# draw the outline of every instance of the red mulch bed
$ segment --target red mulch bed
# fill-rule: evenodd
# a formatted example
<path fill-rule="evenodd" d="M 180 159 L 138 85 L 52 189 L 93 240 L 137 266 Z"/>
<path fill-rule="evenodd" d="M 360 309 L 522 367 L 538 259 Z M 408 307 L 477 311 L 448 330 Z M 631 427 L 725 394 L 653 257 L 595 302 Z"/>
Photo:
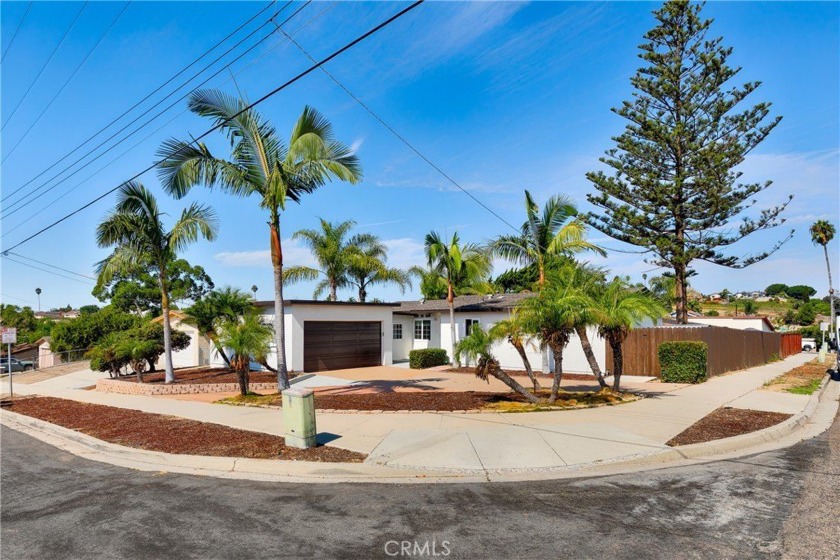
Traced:
<path fill-rule="evenodd" d="M 173 371 L 176 378 L 174 384 L 202 384 L 225 383 L 238 383 L 238 376 L 234 371 L 227 368 L 194 368 Z M 276 383 L 277 377 L 275 373 L 264 371 L 251 371 L 249 377 L 249 381 L 255 383 Z M 147 373 L 142 376 L 143 383 L 158 384 L 164 384 L 165 372 L 158 371 L 153 373 Z M 136 375 L 119 376 L 118 380 L 136 382 Z"/>
<path fill-rule="evenodd" d="M 716 440 L 748 433 L 771 427 L 784 421 L 793 416 L 789 414 L 723 407 L 714 411 L 685 430 L 666 443 L 670 446 L 680 446 Z"/>
<path fill-rule="evenodd" d="M 282 437 L 163 415 L 49 397 L 26 397 L 15 399 L 9 410 L 75 430 L 108 442 L 131 447 L 174 454 L 294 460 L 322 462 L 362 462 L 366 455 L 346 450 L 323 446 L 307 449 L 287 448 Z"/>
<path fill-rule="evenodd" d="M 584 374 L 564 373 L 562 377 L 564 379 L 578 381 L 593 381 L 597 383 L 597 380 L 593 374 Z M 475 368 L 469 367 L 461 367 L 459 368 L 451 368 L 444 371 L 454 373 L 470 374 L 475 375 Z M 505 369 L 504 372 L 513 377 L 528 377 L 526 370 L 511 370 Z M 538 380 L 553 379 L 553 374 L 547 374 L 540 372 L 535 372 Z"/>
<path fill-rule="evenodd" d="M 490 404 L 508 402 L 527 402 L 524 397 L 514 392 L 506 393 L 480 392 L 469 391 L 461 392 L 432 391 L 426 392 L 413 391 L 407 392 L 325 394 L 315 393 L 316 410 L 348 410 L 367 411 L 371 410 L 394 411 L 408 411 L 413 410 L 447 412 L 459 410 L 479 410 Z M 575 400 L 582 405 L 600 398 L 591 392 L 561 392 L 558 396 L 557 406 L 561 406 L 564 401 Z M 280 394 L 270 395 L 270 400 L 261 404 L 271 406 L 281 406 Z M 539 396 L 548 397 L 550 391 L 540 391 Z"/>

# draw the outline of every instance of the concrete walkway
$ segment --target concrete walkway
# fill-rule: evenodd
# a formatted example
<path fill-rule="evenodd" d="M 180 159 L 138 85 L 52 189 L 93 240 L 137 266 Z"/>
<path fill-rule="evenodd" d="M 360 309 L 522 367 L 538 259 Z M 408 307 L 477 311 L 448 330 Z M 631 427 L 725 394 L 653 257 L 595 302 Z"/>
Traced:
<path fill-rule="evenodd" d="M 765 382 L 812 359 L 811 355 L 797 354 L 783 361 L 712 379 L 705 383 L 656 394 L 640 401 L 617 406 L 578 410 L 531 413 L 506 413 L 459 414 L 447 413 L 400 414 L 317 414 L 319 437 L 323 443 L 369 454 L 368 463 L 397 469 L 438 470 L 465 472 L 532 471 L 581 468 L 592 464 L 616 462 L 658 453 L 667 448 L 665 442 L 717 408 L 727 406 L 793 413 L 802 412 L 810 397 L 760 390 Z M 17 388 L 17 393 L 46 395 L 176 416 L 249 430 L 283 435 L 282 415 L 276 410 L 97 392 L 84 389 L 104 374 L 84 371 Z"/>

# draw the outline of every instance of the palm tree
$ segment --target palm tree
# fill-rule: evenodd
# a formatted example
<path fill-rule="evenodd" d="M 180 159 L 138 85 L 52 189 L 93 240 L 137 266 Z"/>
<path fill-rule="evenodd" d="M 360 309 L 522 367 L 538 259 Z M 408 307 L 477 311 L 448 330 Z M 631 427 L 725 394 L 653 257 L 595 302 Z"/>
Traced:
<path fill-rule="evenodd" d="M 455 356 L 455 345 L 457 341 L 457 331 L 454 316 L 454 299 L 458 286 L 478 284 L 485 281 L 491 271 L 492 267 L 489 255 L 475 244 L 461 244 L 458 234 L 454 233 L 451 239 L 447 242 L 436 232 L 430 232 L 425 239 L 425 249 L 429 268 L 437 273 L 446 282 L 447 298 L 449 308 L 451 335 L 451 355 L 457 364 L 458 360 Z"/>
<path fill-rule="evenodd" d="M 630 330 L 646 319 L 658 319 L 667 313 L 666 308 L 655 298 L 641 290 L 637 289 L 620 277 L 616 277 L 600 289 L 596 301 L 597 309 L 599 334 L 606 340 L 612 350 L 613 358 L 612 372 L 613 376 L 613 390 L 620 390 L 620 381 L 623 370 L 623 357 L 622 344 L 629 334 Z"/>
<path fill-rule="evenodd" d="M 351 285 L 350 267 L 366 251 L 379 245 L 378 239 L 370 234 L 358 234 L 348 238 L 349 233 L 356 224 L 352 219 L 335 223 L 320 219 L 320 230 L 310 229 L 299 230 L 293 234 L 292 239 L 301 240 L 308 246 L 320 268 L 301 266 L 288 267 L 284 272 L 283 281 L 290 283 L 320 279 L 312 296 L 317 299 L 328 291 L 330 301 L 337 301 L 337 290 Z"/>
<path fill-rule="evenodd" d="M 218 290 L 213 290 L 186 310 L 188 317 L 188 322 L 196 326 L 200 334 L 212 343 L 226 364 L 231 368 L 231 363 L 224 346 L 220 344 L 217 330 L 218 320 L 235 320 L 244 314 L 253 307 L 254 301 L 245 292 L 235 288 L 228 286 Z"/>
<path fill-rule="evenodd" d="M 231 320 L 226 318 L 219 321 L 216 327 L 218 334 L 219 344 L 232 350 L 231 366 L 237 373 L 241 395 L 246 396 L 249 391 L 249 374 L 251 361 L 264 362 L 269 350 L 274 333 L 270 325 L 262 323 L 259 313 L 253 308 L 242 316 Z"/>
<path fill-rule="evenodd" d="M 589 297 L 591 301 L 596 302 L 604 287 L 605 278 L 603 269 L 583 263 L 577 263 L 570 261 L 561 276 L 569 285 Z M 602 388 L 608 386 L 597 360 L 588 335 L 588 327 L 599 324 L 600 317 L 596 306 L 589 306 L 581 309 L 580 320 L 574 327 L 575 332 L 578 336 L 585 357 L 591 370 Z"/>
<path fill-rule="evenodd" d="M 829 256 L 827 250 L 827 246 L 834 237 L 836 233 L 834 225 L 825 220 L 818 220 L 811 226 L 810 230 L 812 242 L 816 245 L 821 245 L 824 250 L 829 283 L 829 298 L 831 313 L 830 321 L 831 331 L 831 339 L 837 337 L 835 323 L 835 319 L 836 315 L 834 303 L 834 292 L 832 280 Z"/>
<path fill-rule="evenodd" d="M 585 222 L 578 218 L 578 211 L 570 199 L 564 196 L 552 196 L 545 204 L 541 212 L 528 190 L 525 190 L 525 198 L 526 220 L 522 226 L 519 235 L 504 235 L 497 238 L 491 245 L 493 252 L 500 257 L 516 262 L 522 266 L 535 265 L 538 271 L 538 286 L 543 287 L 546 281 L 546 270 L 552 260 L 584 251 L 592 251 L 606 257 L 605 250 L 585 240 L 586 232 Z"/>
<path fill-rule="evenodd" d="M 491 348 L 495 340 L 479 325 L 475 325 L 466 336 L 454 346 L 454 355 L 459 362 L 462 357 L 466 358 L 467 364 L 471 361 L 475 362 L 475 375 L 483 380 L 487 380 L 489 375 L 500 380 L 513 390 L 522 395 L 529 401 L 533 403 L 539 402 L 538 396 L 527 391 L 524 387 L 502 370 L 497 359 L 492 355 Z"/>
<path fill-rule="evenodd" d="M 199 90 L 190 95 L 189 106 L 193 113 L 210 118 L 232 144 L 230 161 L 215 157 L 205 145 L 171 139 L 163 143 L 158 153 L 161 158 L 158 172 L 165 189 L 180 199 L 195 185 L 202 184 L 208 187 L 218 187 L 236 196 L 245 197 L 256 196 L 260 206 L 268 215 L 275 298 L 274 320 L 278 386 L 281 390 L 289 386 L 285 349 L 283 289 L 283 264 L 280 231 L 280 215 L 289 199 L 298 203 L 303 195 L 312 192 L 333 178 L 356 184 L 362 178 L 358 158 L 350 149 L 335 140 L 330 123 L 314 109 L 306 107 L 294 126 L 287 145 L 282 140 L 272 125 L 243 101 L 216 90 Z"/>
<path fill-rule="evenodd" d="M 386 263 L 387 255 L 387 247 L 380 242 L 378 238 L 373 237 L 373 243 L 352 257 L 348 270 L 348 277 L 349 283 L 358 289 L 358 298 L 360 302 L 365 302 L 368 294 L 367 289 L 372 285 L 389 283 L 396 284 L 404 294 L 412 285 L 409 273 L 399 269 L 388 267 Z"/>
<path fill-rule="evenodd" d="M 201 237 L 211 241 L 217 237 L 218 225 L 215 213 L 208 207 L 194 203 L 182 211 L 178 220 L 169 231 L 164 228 L 161 211 L 153 194 L 140 183 L 131 181 L 120 185 L 116 207 L 97 228 L 96 237 L 98 246 L 102 248 L 114 247 L 113 253 L 98 264 L 98 283 L 107 284 L 115 275 L 128 273 L 139 262 L 149 261 L 157 278 L 161 294 L 161 305 L 163 318 L 165 357 L 165 383 L 173 382 L 171 327 L 169 314 L 170 302 L 167 270 L 169 265 L 178 258 L 178 254 Z"/>
<path fill-rule="evenodd" d="M 578 325 L 585 323 L 595 305 L 588 295 L 570 280 L 574 272 L 574 265 L 568 264 L 558 269 L 551 269 L 547 272 L 545 287 L 534 297 L 528 298 L 519 304 L 518 309 L 524 330 L 540 339 L 542 345 L 552 350 L 554 362 L 554 374 L 550 399 L 552 403 L 556 400 L 563 373 L 562 365 L 563 353 Z"/>
<path fill-rule="evenodd" d="M 500 340 L 504 339 L 515 348 L 523 362 L 527 374 L 532 383 L 535 394 L 540 388 L 538 380 L 533 370 L 525 348 L 526 344 L 534 345 L 529 339 L 528 333 L 526 333 L 520 317 L 518 313 L 514 312 L 510 318 L 501 321 L 492 326 L 488 335 L 494 340 Z"/>

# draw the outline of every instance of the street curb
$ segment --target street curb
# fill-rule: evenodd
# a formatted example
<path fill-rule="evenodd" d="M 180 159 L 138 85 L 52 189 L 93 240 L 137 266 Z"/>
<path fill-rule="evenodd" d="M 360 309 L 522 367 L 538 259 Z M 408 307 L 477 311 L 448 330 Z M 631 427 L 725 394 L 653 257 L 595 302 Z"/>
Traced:
<path fill-rule="evenodd" d="M 166 472 L 234 479 L 303 483 L 439 483 L 494 482 L 578 478 L 653 470 L 739 457 L 789 446 L 819 434 L 829 427 L 837 411 L 840 383 L 831 383 L 826 375 L 819 390 L 812 395 L 802 412 L 775 426 L 747 434 L 719 440 L 663 450 L 612 462 L 600 462 L 560 467 L 533 469 L 475 470 L 424 469 L 391 467 L 373 463 L 332 463 L 179 455 L 130 448 L 106 442 L 76 431 L 4 409 L 0 412 L 0 424 L 24 433 L 77 456 L 122 467 L 149 472 Z"/>

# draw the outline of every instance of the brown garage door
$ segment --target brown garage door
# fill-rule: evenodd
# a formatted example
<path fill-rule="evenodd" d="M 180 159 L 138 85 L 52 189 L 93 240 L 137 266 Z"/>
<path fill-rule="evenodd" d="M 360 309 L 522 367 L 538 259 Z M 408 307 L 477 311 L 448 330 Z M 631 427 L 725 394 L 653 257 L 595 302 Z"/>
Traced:
<path fill-rule="evenodd" d="M 381 322 L 334 322 L 304 321 L 304 372 L 310 372 L 381 365 Z"/>

